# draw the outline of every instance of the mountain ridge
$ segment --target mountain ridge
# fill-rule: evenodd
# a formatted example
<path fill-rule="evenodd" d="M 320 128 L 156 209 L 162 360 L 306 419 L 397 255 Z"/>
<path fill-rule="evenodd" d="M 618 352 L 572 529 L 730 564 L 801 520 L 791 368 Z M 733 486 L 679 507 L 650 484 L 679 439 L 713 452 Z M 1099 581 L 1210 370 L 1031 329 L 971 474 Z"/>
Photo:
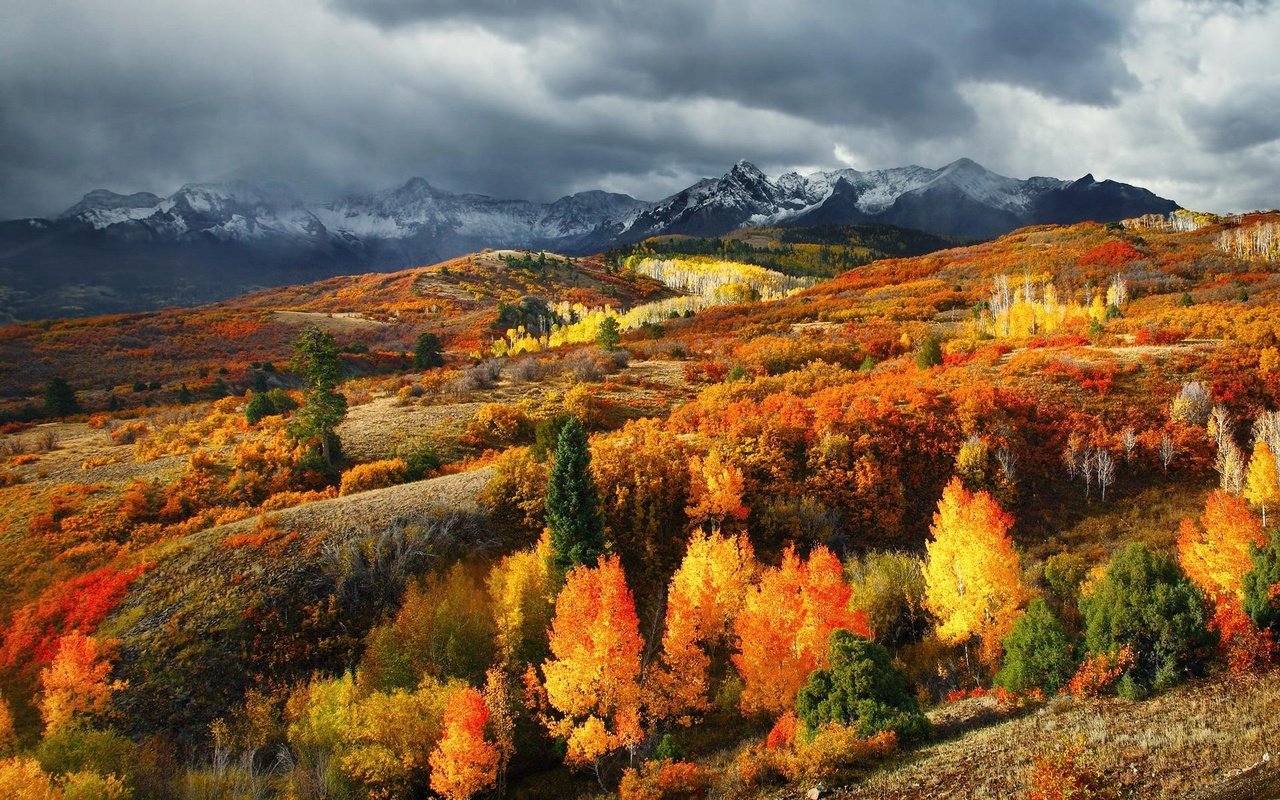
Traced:
<path fill-rule="evenodd" d="M 283 183 L 187 183 L 165 198 L 150 192 L 123 194 L 95 188 L 57 217 L 0 221 L 0 321 L 144 310 L 171 305 L 195 305 L 266 287 L 361 272 L 391 270 L 435 262 L 487 248 L 546 249 L 580 256 L 660 235 L 720 236 L 737 229 L 761 226 L 887 224 L 950 237 L 985 240 L 1029 224 L 1107 221 L 1175 210 L 1178 205 L 1143 188 L 1087 176 L 1072 181 L 1046 177 L 1008 178 L 963 157 L 935 170 L 915 165 L 863 172 L 852 168 L 770 177 L 749 161 L 740 159 L 723 176 L 703 179 L 659 201 L 646 202 L 624 194 L 587 189 L 546 203 L 443 190 L 419 176 L 384 190 L 310 202 Z"/>

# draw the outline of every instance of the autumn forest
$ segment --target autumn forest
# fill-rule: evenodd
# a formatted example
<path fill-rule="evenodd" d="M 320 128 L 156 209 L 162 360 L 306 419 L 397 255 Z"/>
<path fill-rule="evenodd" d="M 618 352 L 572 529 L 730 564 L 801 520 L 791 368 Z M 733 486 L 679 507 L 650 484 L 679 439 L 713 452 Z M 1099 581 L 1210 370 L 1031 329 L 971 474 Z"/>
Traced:
<path fill-rule="evenodd" d="M 538 798 L 977 797 L 1060 798 L 1183 797 L 1252 777 L 1280 710 L 1280 215 L 1219 216 L 1180 211 L 1105 224 L 1035 225 L 977 244 L 881 226 L 750 228 L 724 237 L 662 236 L 588 257 L 533 250 L 489 250 L 428 266 L 276 288 L 197 308 L 14 324 L 0 332 L 0 795 L 24 798 Z"/>

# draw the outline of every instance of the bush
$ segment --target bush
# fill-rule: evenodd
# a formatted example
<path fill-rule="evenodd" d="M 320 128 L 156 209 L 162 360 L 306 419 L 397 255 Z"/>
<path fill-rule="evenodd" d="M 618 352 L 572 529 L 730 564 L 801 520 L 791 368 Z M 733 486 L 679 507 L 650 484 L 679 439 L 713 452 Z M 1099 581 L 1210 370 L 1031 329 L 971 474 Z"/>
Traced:
<path fill-rule="evenodd" d="M 1013 692 L 1021 692 L 1036 688 L 1042 689 L 1047 694 L 1056 693 L 1070 677 L 1074 668 L 1071 644 L 1061 623 L 1041 598 L 1031 602 L 1025 614 L 1019 618 L 1003 642 L 1005 657 L 1003 667 L 995 677 L 995 684 Z"/>
<path fill-rule="evenodd" d="M 572 416 L 566 413 L 562 413 L 541 419 L 536 423 L 534 431 L 534 443 L 530 451 L 532 456 L 540 461 L 545 460 L 549 454 L 554 451 L 560 432 Z"/>
<path fill-rule="evenodd" d="M 870 551 L 860 558 L 854 556 L 845 564 L 853 591 L 851 605 L 866 612 L 875 641 L 893 649 L 918 640 L 926 633 L 929 623 L 929 616 L 924 607 L 925 584 L 920 560 L 910 554 L 884 551 Z"/>
<path fill-rule="evenodd" d="M 406 468 L 406 481 L 415 481 L 420 480 L 435 472 L 441 466 L 442 460 L 431 442 L 424 439 L 407 443 L 401 446 L 398 453 L 399 458 L 404 461 Z"/>
<path fill-rule="evenodd" d="M 369 490 L 388 487 L 405 482 L 408 475 L 408 467 L 405 461 L 400 458 L 381 460 L 355 466 L 343 474 L 338 494 L 343 496 Z"/>
<path fill-rule="evenodd" d="M 463 438 L 466 443 L 478 447 L 503 448 L 525 441 L 531 432 L 532 424 L 526 412 L 520 408 L 501 403 L 489 403 L 482 406 L 467 424 Z"/>
<path fill-rule="evenodd" d="M 136 747 L 132 741 L 114 731 L 94 729 L 78 725 L 72 725 L 60 728 L 50 733 L 41 741 L 36 754 L 42 768 L 47 772 L 55 776 L 89 772 L 105 775 L 112 774 L 129 779 L 138 756 Z"/>
<path fill-rule="evenodd" d="M 794 750 L 782 766 L 789 780 L 811 782 L 834 777 L 847 770 L 893 754 L 898 748 L 898 738 L 893 731 L 885 731 L 869 737 L 860 734 L 857 729 L 827 722 L 806 740 L 802 737 L 797 742 Z"/>
<path fill-rule="evenodd" d="M 812 732 L 829 723 L 848 726 L 864 737 L 892 730 L 903 742 L 925 738 L 930 732 L 929 722 L 921 711 L 906 674 L 891 662 L 888 651 L 882 646 L 840 628 L 831 634 L 829 659 L 831 667 L 814 671 L 798 694 L 796 703 L 797 715 Z"/>
<path fill-rule="evenodd" d="M 415 368 L 421 370 L 438 368 L 444 366 L 441 341 L 435 333 L 422 333 L 417 337 L 413 355 L 413 363 Z"/>
<path fill-rule="evenodd" d="M 618 790 L 619 800 L 691 800 L 706 796 L 711 784 L 711 773 L 699 765 L 679 760 L 661 759 L 648 762 L 639 769 L 629 768 L 624 771 Z"/>
<path fill-rule="evenodd" d="M 1090 596 L 1082 601 L 1086 646 L 1091 654 L 1113 653 L 1127 645 L 1133 648 L 1134 664 L 1125 671 L 1137 686 L 1149 690 L 1161 690 L 1179 682 L 1185 675 L 1198 672 L 1207 661 L 1207 652 L 1213 645 L 1202 595 L 1172 559 L 1152 552 L 1143 545 L 1134 543 L 1116 554 Z"/>
<path fill-rule="evenodd" d="M 1112 800 L 1119 797 L 1110 777 L 1088 768 L 1080 763 L 1085 749 L 1080 745 L 1061 746 L 1053 752 L 1037 756 L 1032 767 L 1028 789 L 1023 800 Z"/>

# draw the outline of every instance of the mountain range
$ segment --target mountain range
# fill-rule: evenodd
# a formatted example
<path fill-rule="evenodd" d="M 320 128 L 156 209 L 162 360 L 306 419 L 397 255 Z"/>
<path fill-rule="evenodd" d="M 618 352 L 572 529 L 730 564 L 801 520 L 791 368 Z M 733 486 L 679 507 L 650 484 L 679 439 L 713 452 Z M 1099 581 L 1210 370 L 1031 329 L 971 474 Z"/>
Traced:
<path fill-rule="evenodd" d="M 988 239 L 1028 224 L 1103 221 L 1174 210 L 1178 205 L 1145 189 L 1087 175 L 1074 182 L 1040 176 L 1022 180 L 996 174 L 966 158 L 937 169 L 912 166 L 866 172 L 850 169 L 769 177 L 745 160 L 718 178 L 708 178 L 656 203 L 604 191 L 584 191 L 547 203 L 447 192 L 418 177 L 390 190 L 312 202 L 279 183 L 189 184 L 166 198 L 146 192 L 124 195 L 99 188 L 54 219 L 29 218 L 0 223 L 0 321 L 140 310 L 215 301 L 258 288 L 351 273 L 389 270 L 438 261 L 487 247 L 549 249 L 580 255 L 662 234 L 717 236 L 747 226 L 882 223 L 965 239 Z"/>

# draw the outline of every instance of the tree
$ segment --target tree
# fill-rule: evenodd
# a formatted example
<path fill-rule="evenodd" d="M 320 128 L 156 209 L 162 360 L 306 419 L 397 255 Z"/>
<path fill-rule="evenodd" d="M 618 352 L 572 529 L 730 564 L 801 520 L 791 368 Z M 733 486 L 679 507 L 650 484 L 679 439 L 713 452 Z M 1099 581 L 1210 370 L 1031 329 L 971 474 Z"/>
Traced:
<path fill-rule="evenodd" d="M 1075 669 L 1071 643 L 1063 626 L 1043 599 L 1036 598 L 1028 606 L 1027 613 L 1020 617 L 1003 641 L 1005 655 L 1003 666 L 995 677 L 996 685 L 1016 692 L 1039 688 L 1047 694 L 1054 694 L 1068 681 Z"/>
<path fill-rule="evenodd" d="M 754 551 L 745 534 L 732 536 L 696 531 L 689 542 L 684 558 L 670 581 L 662 646 L 662 686 L 655 691 L 662 706 L 659 716 L 674 718 L 707 710 L 712 689 L 713 669 L 727 651 L 735 620 L 742 608 L 749 583 L 755 570 Z"/>
<path fill-rule="evenodd" d="M 799 692 L 796 701 L 796 713 L 812 733 L 829 722 L 856 728 L 859 736 L 868 737 L 891 730 L 903 743 L 923 739 L 930 730 L 929 722 L 920 709 L 906 673 L 893 663 L 887 650 L 882 646 L 842 629 L 832 631 L 829 647 L 830 668 L 815 670 Z"/>
<path fill-rule="evenodd" d="M 962 644 L 975 637 L 981 638 L 984 661 L 992 666 L 998 662 L 1001 641 L 1011 628 L 1027 598 L 1027 591 L 1022 581 L 1020 561 L 1009 534 L 1014 521 L 988 493 L 968 491 L 956 477 L 945 488 L 934 517 L 924 570 L 927 606 L 940 620 L 937 633 L 942 642 Z"/>
<path fill-rule="evenodd" d="M 1280 475 L 1278 475 L 1276 457 L 1266 441 L 1258 441 L 1254 448 L 1248 468 L 1244 496 L 1251 504 L 1260 509 L 1262 516 L 1262 526 L 1266 528 L 1268 509 L 1280 505 Z"/>
<path fill-rule="evenodd" d="M 346 398 L 337 390 L 342 378 L 342 367 L 336 342 L 332 334 L 313 326 L 302 333 L 294 345 L 293 369 L 302 376 L 304 383 L 304 398 L 303 405 L 289 429 L 295 440 L 318 442 L 326 466 L 332 467 L 337 443 L 336 429 L 346 416 L 347 408 Z"/>
<path fill-rule="evenodd" d="M 48 415 L 60 418 L 79 413 L 81 409 L 75 395 L 74 391 L 63 377 L 53 377 L 46 385 L 44 391 L 44 403 L 45 411 Z"/>
<path fill-rule="evenodd" d="M 555 566 L 563 573 L 577 565 L 592 564 L 605 550 L 604 523 L 599 507 L 598 491 L 593 479 L 590 466 L 591 459 L 586 431 L 575 417 L 569 420 L 560 432 L 547 485 L 545 513 L 546 525 L 550 531 Z"/>
<path fill-rule="evenodd" d="M 596 764 L 608 752 L 638 744 L 643 738 L 640 714 L 641 657 L 643 646 L 633 598 L 617 556 L 601 557 L 596 566 L 576 566 L 569 572 L 557 600 L 549 640 L 552 658 L 542 666 L 548 703 L 560 715 L 547 720 L 550 733 L 567 739 L 566 761 L 572 765 Z"/>
<path fill-rule="evenodd" d="M 486 726 L 490 715 L 482 695 L 475 689 L 468 687 L 451 693 L 444 710 L 444 733 L 429 759 L 431 770 L 430 785 L 432 790 L 449 800 L 467 800 L 479 792 L 496 784 L 499 759 L 499 751 L 486 737 Z"/>
<path fill-rule="evenodd" d="M 598 346 L 607 351 L 612 351 L 617 348 L 621 340 L 618 321 L 613 316 L 607 316 L 599 324 L 596 340 Z"/>
<path fill-rule="evenodd" d="M 1262 527 L 1250 511 L 1244 499 L 1216 489 L 1209 496 L 1199 523 L 1189 519 L 1182 520 L 1177 546 L 1178 560 L 1188 576 L 1205 594 L 1218 601 L 1237 602 L 1241 597 L 1243 575 L 1252 568 L 1251 548 L 1264 546 L 1266 539 Z"/>
<path fill-rule="evenodd" d="M 413 353 L 413 364 L 416 369 L 425 370 L 443 367 L 445 362 L 443 357 L 441 341 L 435 333 L 425 332 L 418 336 Z"/>
<path fill-rule="evenodd" d="M 1107 489 L 1114 484 L 1116 476 L 1116 466 L 1115 461 L 1109 451 L 1100 448 L 1094 451 L 1094 472 L 1101 491 L 1101 500 L 1105 503 Z"/>
<path fill-rule="evenodd" d="M 710 526 L 717 528 L 746 520 L 750 510 L 743 504 L 743 496 L 745 479 L 740 468 L 724 459 L 717 450 L 713 450 L 705 459 L 694 457 L 689 460 L 690 483 L 689 504 L 685 510 L 691 522 L 700 527 Z"/>
<path fill-rule="evenodd" d="M 764 712 L 778 715 L 793 708 L 796 694 L 812 671 L 827 665 L 829 638 L 832 631 L 841 628 L 866 636 L 870 634 L 865 613 L 850 607 L 851 589 L 844 579 L 843 568 L 838 559 L 827 548 L 819 546 L 813 550 L 807 560 L 802 560 L 791 547 L 785 551 L 780 566 L 762 571 L 756 584 L 748 589 L 742 609 L 734 623 L 734 631 L 739 642 L 739 652 L 731 659 L 745 683 L 741 698 L 741 708 L 748 713 Z"/>
<path fill-rule="evenodd" d="M 924 370 L 940 365 L 943 361 L 940 340 L 935 335 L 929 335 L 922 342 L 915 358 L 915 363 L 919 369 Z"/>
<path fill-rule="evenodd" d="M 487 727 L 498 757 L 495 770 L 496 778 L 495 784 L 497 793 L 501 798 L 505 793 L 507 768 L 515 751 L 516 700 L 509 676 L 503 668 L 495 666 L 487 670 L 483 693 L 484 703 L 488 711 Z"/>
<path fill-rule="evenodd" d="M 1166 688 L 1180 681 L 1185 674 L 1196 672 L 1204 663 L 1214 639 L 1209 631 L 1203 596 L 1172 559 L 1152 552 L 1140 543 L 1133 543 L 1113 556 L 1103 576 L 1081 603 L 1087 650 L 1094 655 L 1115 654 L 1128 645 L 1135 658 L 1123 678 L 1140 691 Z"/>
<path fill-rule="evenodd" d="M 489 573 L 487 584 L 494 610 L 499 655 L 504 665 L 517 674 L 524 665 L 541 663 L 548 656 L 546 633 L 552 617 L 552 550 L 549 536 L 545 533 L 536 546 L 504 557 Z"/>
<path fill-rule="evenodd" d="M 1269 540 L 1264 546 L 1251 548 L 1251 568 L 1244 576 L 1242 581 L 1243 609 L 1260 629 L 1280 633 L 1280 531 L 1272 532 Z"/>
<path fill-rule="evenodd" d="M 57 651 L 51 663 L 40 672 L 39 678 L 42 694 L 39 705 L 46 732 L 56 730 L 72 722 L 76 717 L 101 715 L 107 712 L 112 694 L 126 686 L 124 682 L 108 680 L 111 666 L 96 639 L 78 631 L 72 631 L 59 639 Z"/>

